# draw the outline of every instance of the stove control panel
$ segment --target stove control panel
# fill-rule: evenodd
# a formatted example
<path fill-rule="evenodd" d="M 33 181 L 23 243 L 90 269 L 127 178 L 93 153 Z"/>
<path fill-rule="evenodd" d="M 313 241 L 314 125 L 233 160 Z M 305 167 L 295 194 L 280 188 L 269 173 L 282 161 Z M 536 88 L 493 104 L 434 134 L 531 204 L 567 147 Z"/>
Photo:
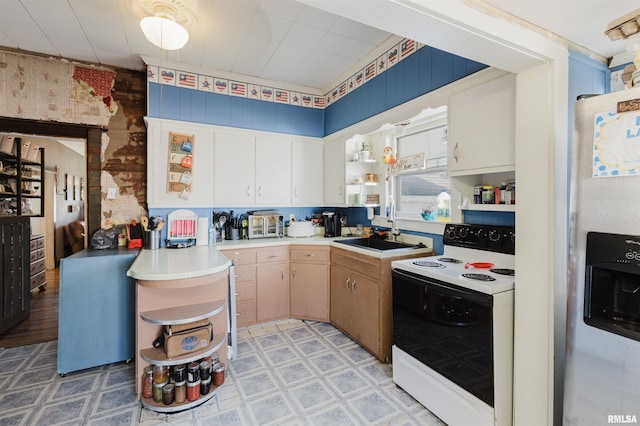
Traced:
<path fill-rule="evenodd" d="M 515 255 L 515 228 L 507 226 L 476 225 L 464 224 L 447 224 L 445 228 L 443 240 L 444 245 L 448 245 L 502 253 Z"/>

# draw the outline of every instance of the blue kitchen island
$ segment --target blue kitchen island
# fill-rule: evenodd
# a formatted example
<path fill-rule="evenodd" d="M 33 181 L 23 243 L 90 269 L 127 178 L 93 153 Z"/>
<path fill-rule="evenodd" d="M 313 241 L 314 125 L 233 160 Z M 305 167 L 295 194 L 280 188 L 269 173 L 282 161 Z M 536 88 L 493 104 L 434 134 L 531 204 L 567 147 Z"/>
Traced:
<path fill-rule="evenodd" d="M 135 280 L 127 276 L 127 272 L 139 252 L 138 249 L 119 248 L 102 250 L 87 249 L 62 259 L 60 264 L 59 317 L 57 371 L 61 376 L 71 372 L 120 361 L 133 359 L 135 352 Z"/>

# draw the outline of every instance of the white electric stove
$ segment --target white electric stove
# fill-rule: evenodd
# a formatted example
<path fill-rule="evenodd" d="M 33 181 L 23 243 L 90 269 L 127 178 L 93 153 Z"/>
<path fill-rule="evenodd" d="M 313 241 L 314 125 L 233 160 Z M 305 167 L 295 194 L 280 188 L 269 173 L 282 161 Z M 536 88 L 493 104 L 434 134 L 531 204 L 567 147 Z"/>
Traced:
<path fill-rule="evenodd" d="M 444 255 L 392 261 L 393 313 L 393 380 L 448 425 L 510 425 L 512 420 L 513 312 L 513 297 L 515 286 L 515 232 L 513 227 L 447 224 L 443 239 Z"/>

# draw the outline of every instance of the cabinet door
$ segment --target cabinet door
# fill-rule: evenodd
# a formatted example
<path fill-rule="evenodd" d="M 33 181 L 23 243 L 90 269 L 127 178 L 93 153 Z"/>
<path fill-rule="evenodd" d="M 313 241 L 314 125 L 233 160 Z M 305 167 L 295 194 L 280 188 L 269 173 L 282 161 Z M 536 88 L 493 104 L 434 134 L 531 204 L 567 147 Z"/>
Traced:
<path fill-rule="evenodd" d="M 379 350 L 379 327 L 378 322 L 379 318 L 378 307 L 378 286 L 376 282 L 366 278 L 360 274 L 352 273 L 351 288 L 354 298 L 354 302 L 352 328 L 353 337 L 363 346 L 369 349 L 376 355 Z"/>
<path fill-rule="evenodd" d="M 288 263 L 275 263 L 273 264 L 258 265 L 257 270 L 257 321 L 261 322 L 289 317 L 289 284 Z"/>
<path fill-rule="evenodd" d="M 515 162 L 515 76 L 510 74 L 490 81 L 451 96 L 448 108 L 448 163 L 450 172 L 472 171 L 476 173 L 484 169 L 499 171 L 513 170 Z"/>
<path fill-rule="evenodd" d="M 290 312 L 292 317 L 306 319 L 329 322 L 329 285 L 328 281 L 329 269 L 328 265 L 321 264 L 290 263 L 291 276 L 290 289 Z"/>
<path fill-rule="evenodd" d="M 191 192 L 188 202 L 190 206 L 210 206 L 213 202 L 212 182 L 215 178 L 211 165 L 213 158 L 213 132 L 210 126 L 195 123 L 173 122 L 169 125 L 163 120 L 146 117 L 147 129 L 147 202 L 149 207 L 154 208 L 169 207 L 173 208 L 183 203 L 176 192 L 167 192 L 167 188 L 169 176 L 167 164 L 169 153 L 169 132 L 195 136 L 193 147 L 193 160 Z M 177 155 L 185 154 L 185 151 L 178 150 Z"/>
<path fill-rule="evenodd" d="M 340 139 L 325 143 L 324 148 L 324 197 L 325 205 L 341 205 L 345 204 L 345 148 L 344 141 Z"/>
<path fill-rule="evenodd" d="M 255 184 L 256 190 L 255 199 L 255 203 L 259 205 L 291 205 L 291 140 L 287 138 L 275 138 L 257 137 L 255 143 L 256 161 L 255 165 L 256 173 Z"/>
<path fill-rule="evenodd" d="M 217 205 L 245 206 L 254 204 L 255 198 L 255 159 L 254 140 L 252 136 L 218 132 L 215 135 L 214 164 L 214 174 L 215 200 Z M 199 181 L 193 184 L 198 185 Z"/>
<path fill-rule="evenodd" d="M 350 333 L 351 331 L 351 323 L 353 303 L 353 296 L 350 285 L 351 281 L 350 276 L 350 272 L 341 266 L 331 265 L 330 268 L 330 318 L 331 322 L 340 328 Z"/>
<path fill-rule="evenodd" d="M 30 226 L 28 217 L 10 218 L 0 218 L 0 231 L 2 242 L 0 248 L 2 261 L 0 261 L 0 274 L 2 278 L 2 290 L 0 294 L 1 313 L 0 320 L 0 333 L 11 328 L 29 317 L 30 312 L 29 263 L 29 257 L 30 246 L 29 242 Z"/>
<path fill-rule="evenodd" d="M 294 140 L 292 144 L 292 190 L 291 197 L 293 205 L 308 206 L 315 206 L 323 204 L 323 146 L 320 141 L 302 140 Z"/>

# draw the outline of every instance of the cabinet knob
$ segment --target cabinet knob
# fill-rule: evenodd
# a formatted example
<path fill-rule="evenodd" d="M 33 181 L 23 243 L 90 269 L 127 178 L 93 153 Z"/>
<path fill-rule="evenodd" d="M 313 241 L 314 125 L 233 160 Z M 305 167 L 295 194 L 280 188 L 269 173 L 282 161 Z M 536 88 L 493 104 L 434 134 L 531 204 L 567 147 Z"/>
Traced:
<path fill-rule="evenodd" d="M 261 185 L 258 189 L 258 193 L 259 197 L 262 197 L 262 189 Z"/>
<path fill-rule="evenodd" d="M 307 253 L 303 255 L 306 257 L 312 257 L 315 255 L 312 253 Z"/>
<path fill-rule="evenodd" d="M 250 187 L 248 184 L 246 191 L 246 194 L 248 198 L 250 195 Z"/>
<path fill-rule="evenodd" d="M 298 195 L 298 190 L 297 188 L 298 187 L 294 188 L 294 197 L 296 197 L 297 199 Z"/>
<path fill-rule="evenodd" d="M 275 258 L 278 256 L 274 255 L 268 255 L 267 258 L 272 259 L 270 258 Z"/>
<path fill-rule="evenodd" d="M 341 184 L 339 187 L 339 195 L 342 196 L 343 194 L 343 187 Z"/>
<path fill-rule="evenodd" d="M 296 270 L 296 269 L 294 266 L 292 269 L 292 277 L 295 278 Z"/>
<path fill-rule="evenodd" d="M 284 270 L 285 269 L 281 268 L 281 280 L 284 280 Z"/>
<path fill-rule="evenodd" d="M 349 289 L 349 284 L 350 278 L 347 278 L 345 282 L 345 287 L 348 291 Z"/>
<path fill-rule="evenodd" d="M 242 314 L 242 312 L 238 312 L 237 311 L 236 316 L 241 316 Z"/>
<path fill-rule="evenodd" d="M 236 292 L 235 295 L 238 296 L 243 294 L 245 292 Z"/>
<path fill-rule="evenodd" d="M 353 293 L 357 292 L 356 291 L 356 284 L 355 280 L 353 281 L 352 282 L 351 288 Z"/>
<path fill-rule="evenodd" d="M 458 143 L 456 143 L 454 147 L 453 154 L 454 158 L 457 163 L 458 160 L 459 150 Z"/>

